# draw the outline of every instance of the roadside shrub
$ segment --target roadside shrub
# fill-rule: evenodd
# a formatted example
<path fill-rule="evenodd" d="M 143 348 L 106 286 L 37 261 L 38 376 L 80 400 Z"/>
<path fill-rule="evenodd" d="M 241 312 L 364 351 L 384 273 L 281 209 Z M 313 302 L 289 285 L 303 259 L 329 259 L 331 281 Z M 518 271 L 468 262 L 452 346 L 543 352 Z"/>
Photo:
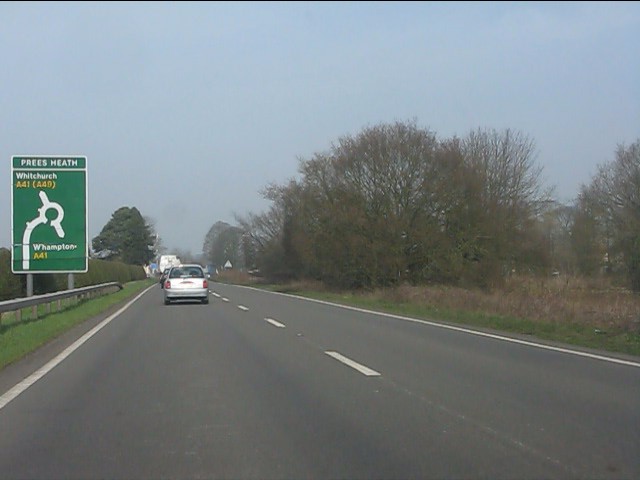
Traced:
<path fill-rule="evenodd" d="M 24 281 L 23 276 L 13 274 L 11 270 L 11 251 L 5 248 L 0 248 L 0 301 L 21 297 L 24 287 Z"/>
<path fill-rule="evenodd" d="M 125 283 L 146 278 L 146 274 L 142 266 L 125 264 L 120 262 L 93 259 L 89 259 L 87 273 L 74 274 L 74 286 L 77 288 L 111 282 Z M 5 248 L 0 248 L 0 301 L 3 301 L 26 296 L 26 275 L 20 274 L 13 274 L 11 270 L 11 252 Z M 42 273 L 33 275 L 33 289 L 35 295 L 50 293 L 67 289 L 68 281 L 68 273 Z"/>

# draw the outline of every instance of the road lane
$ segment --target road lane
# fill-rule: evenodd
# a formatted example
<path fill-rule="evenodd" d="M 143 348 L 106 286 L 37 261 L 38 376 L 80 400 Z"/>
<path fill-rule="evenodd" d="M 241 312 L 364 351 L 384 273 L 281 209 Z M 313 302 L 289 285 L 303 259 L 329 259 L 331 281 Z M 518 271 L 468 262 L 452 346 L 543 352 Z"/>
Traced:
<path fill-rule="evenodd" d="M 611 370 L 547 357 L 548 353 L 521 352 L 522 346 L 506 346 L 448 331 L 445 335 L 435 329 L 270 294 L 212 283 L 212 288 L 229 302 L 212 295 L 210 305 L 162 305 L 161 289 L 153 290 L 44 378 L 0 412 L 0 470 L 5 478 L 477 478 L 633 478 L 638 471 L 638 459 L 624 452 L 609 457 L 609 465 L 596 455 L 602 441 L 613 441 L 612 449 L 638 450 L 637 431 L 619 426 L 622 417 L 632 424 L 637 418 L 637 374 L 613 365 Z M 612 388 L 609 396 L 592 392 L 603 411 L 584 421 L 587 435 L 610 422 L 620 438 L 616 441 L 604 427 L 604 439 L 577 439 L 577 447 L 557 445 L 581 432 L 569 421 L 546 433 L 533 433 L 564 412 L 571 419 L 571 411 L 594 386 Z M 325 351 L 336 351 L 381 373 L 380 377 L 367 377 L 328 356 Z M 589 400 L 583 413 L 594 414 Z M 618 388 L 627 394 L 627 402 L 619 398 Z M 287 327 L 275 328 L 266 318 Z M 557 387 L 562 403 L 552 394 Z M 576 375 L 584 367 L 591 373 Z M 574 457 L 588 457 L 583 463 Z"/>
<path fill-rule="evenodd" d="M 395 385 L 399 391 L 458 417 L 501 438 L 590 478 L 640 478 L 640 467 L 637 453 L 640 449 L 640 369 L 461 333 L 386 317 L 350 310 L 346 321 L 341 308 L 303 300 L 279 301 L 281 295 L 221 285 L 228 297 L 240 296 L 245 304 L 262 305 L 268 314 L 283 321 L 317 343 L 320 348 L 331 348 L 356 357 L 370 367 L 383 373 L 384 381 Z"/>

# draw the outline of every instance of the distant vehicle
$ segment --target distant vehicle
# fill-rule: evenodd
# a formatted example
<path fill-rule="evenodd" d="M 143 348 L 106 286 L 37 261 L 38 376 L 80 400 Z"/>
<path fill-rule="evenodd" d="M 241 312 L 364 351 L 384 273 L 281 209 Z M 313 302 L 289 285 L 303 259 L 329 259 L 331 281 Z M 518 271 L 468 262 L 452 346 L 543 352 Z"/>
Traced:
<path fill-rule="evenodd" d="M 167 267 L 162 272 L 160 276 L 159 283 L 162 289 L 164 286 L 164 282 L 165 282 L 172 267 Z"/>
<path fill-rule="evenodd" d="M 180 258 L 175 255 L 163 255 L 159 257 L 158 266 L 159 272 L 164 272 L 167 267 L 177 266 L 181 264 Z"/>
<path fill-rule="evenodd" d="M 195 301 L 199 301 L 204 304 L 208 304 L 209 300 L 208 279 L 209 275 L 205 273 L 203 268 L 197 264 L 186 264 L 170 268 L 169 274 L 163 285 L 164 293 L 164 304 L 168 305 L 173 301 L 190 300 Z"/>

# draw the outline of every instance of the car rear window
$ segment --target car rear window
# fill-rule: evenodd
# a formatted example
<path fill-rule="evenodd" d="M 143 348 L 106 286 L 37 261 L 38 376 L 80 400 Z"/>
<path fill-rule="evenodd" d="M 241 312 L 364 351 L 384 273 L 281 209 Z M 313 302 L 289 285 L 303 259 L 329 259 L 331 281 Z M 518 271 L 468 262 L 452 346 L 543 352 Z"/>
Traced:
<path fill-rule="evenodd" d="M 197 267 L 176 267 L 171 270 L 169 277 L 172 278 L 188 278 L 186 277 L 195 278 L 204 278 L 204 273 L 202 269 Z"/>

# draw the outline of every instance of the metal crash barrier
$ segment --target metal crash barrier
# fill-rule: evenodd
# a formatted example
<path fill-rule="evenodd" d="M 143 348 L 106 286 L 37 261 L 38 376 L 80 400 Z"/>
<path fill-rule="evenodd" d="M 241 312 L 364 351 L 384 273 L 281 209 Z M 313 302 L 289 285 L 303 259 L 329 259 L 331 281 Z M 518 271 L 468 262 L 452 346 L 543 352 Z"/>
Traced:
<path fill-rule="evenodd" d="M 54 311 L 60 311 L 62 308 L 62 300 L 70 298 L 74 300 L 75 303 L 98 296 L 115 292 L 124 289 L 121 283 L 113 282 L 102 284 L 78 288 L 74 289 L 16 299 L 0 302 L 0 325 L 2 322 L 2 316 L 8 312 L 14 312 L 16 321 L 20 323 L 23 309 L 32 307 L 32 314 L 30 318 L 34 319 L 38 318 L 38 307 L 45 304 L 45 313 L 48 314 Z"/>

